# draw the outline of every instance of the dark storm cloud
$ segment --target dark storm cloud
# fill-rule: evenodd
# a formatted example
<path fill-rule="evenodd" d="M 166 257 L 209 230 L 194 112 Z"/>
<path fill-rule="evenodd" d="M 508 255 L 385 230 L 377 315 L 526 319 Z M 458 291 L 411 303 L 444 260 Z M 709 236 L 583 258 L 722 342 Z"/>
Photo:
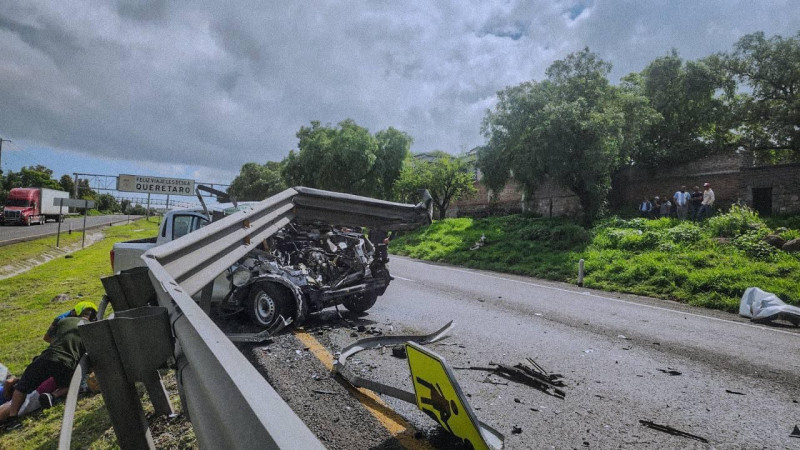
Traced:
<path fill-rule="evenodd" d="M 483 143 L 479 126 L 498 89 L 543 76 L 545 68 L 554 60 L 587 46 L 614 65 L 612 82 L 675 48 L 687 59 L 729 49 L 740 36 L 757 30 L 784 35 L 796 34 L 800 15 L 789 1 L 691 1 L 655 2 L 608 0 L 477 2 L 330 2 L 275 3 L 238 0 L 226 2 L 171 2 L 161 0 L 54 2 L 42 1 L 0 2 L 0 136 L 102 156 L 172 164 L 189 164 L 234 172 L 246 161 L 281 160 L 296 144 L 296 131 L 313 120 L 334 124 L 348 117 L 374 132 L 392 126 L 408 132 L 415 138 L 414 151 L 443 150 L 454 153 Z"/>

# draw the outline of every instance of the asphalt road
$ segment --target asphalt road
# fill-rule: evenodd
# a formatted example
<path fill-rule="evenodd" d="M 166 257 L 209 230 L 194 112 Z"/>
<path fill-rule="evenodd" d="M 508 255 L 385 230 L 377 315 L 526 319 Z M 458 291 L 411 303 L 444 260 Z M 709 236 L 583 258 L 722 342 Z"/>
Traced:
<path fill-rule="evenodd" d="M 18 225 L 0 226 L 0 246 L 23 241 L 56 234 L 58 229 L 58 223 L 51 221 L 41 225 L 22 226 Z M 86 216 L 86 223 L 87 228 L 106 225 L 127 220 L 129 216 L 131 220 L 140 218 L 140 216 L 107 215 L 103 216 Z M 62 234 L 70 229 L 80 231 L 83 226 L 83 216 L 79 217 L 68 217 L 61 225 Z"/>
<path fill-rule="evenodd" d="M 514 365 L 530 356 L 551 373 L 563 374 L 566 396 L 563 400 L 482 371 L 456 369 L 456 376 L 478 418 L 506 435 L 506 448 L 799 448 L 800 440 L 788 436 L 800 421 L 800 334 L 798 328 L 752 324 L 737 316 L 654 299 L 600 292 L 552 282 L 420 262 L 392 256 L 391 270 L 396 279 L 369 313 L 346 324 L 330 310 L 311 318 L 304 328 L 332 353 L 368 334 L 351 329 L 357 323 L 391 334 L 429 333 L 453 319 L 457 325 L 450 339 L 430 347 L 455 367 L 488 366 L 492 362 Z M 341 383 L 327 377 L 325 368 L 294 335 L 283 335 L 269 346 L 249 349 L 257 366 L 307 423 L 332 448 L 398 447 L 381 421 L 361 409 Z M 407 362 L 376 350 L 359 353 L 355 367 L 364 376 L 411 391 Z M 385 396 L 385 401 L 418 431 L 414 444 L 446 448 L 455 446 L 429 418 L 408 404 Z M 660 432 L 639 424 L 644 419 L 705 438 L 708 443 Z"/>

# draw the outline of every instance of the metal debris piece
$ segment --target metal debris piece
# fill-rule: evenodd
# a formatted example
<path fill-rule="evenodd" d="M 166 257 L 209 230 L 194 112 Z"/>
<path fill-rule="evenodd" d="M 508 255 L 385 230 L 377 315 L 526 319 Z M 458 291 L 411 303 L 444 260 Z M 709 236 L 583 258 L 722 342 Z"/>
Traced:
<path fill-rule="evenodd" d="M 338 373 L 355 387 L 362 387 L 403 400 L 409 403 L 416 404 L 416 397 L 414 393 L 406 391 L 355 375 L 347 366 L 347 359 L 357 353 L 364 350 L 378 348 L 382 346 L 392 346 L 411 341 L 423 344 L 433 343 L 444 338 L 453 326 L 452 320 L 439 330 L 428 335 L 422 336 L 385 336 L 364 338 L 353 343 L 343 349 L 334 363 L 334 372 Z"/>
<path fill-rule="evenodd" d="M 454 369 L 479 370 L 490 372 L 509 380 L 524 384 L 537 389 L 547 394 L 561 399 L 565 399 L 565 392 L 558 388 L 566 386 L 561 379 L 563 375 L 557 374 L 550 374 L 531 358 L 526 358 L 527 362 L 531 365 L 530 367 L 523 364 L 518 364 L 513 367 L 490 362 L 489 364 L 496 367 L 479 367 L 475 366 L 461 367 L 454 367 Z M 499 384 L 490 381 L 493 384 Z M 488 378 L 483 382 L 487 382 Z"/>
<path fill-rule="evenodd" d="M 516 425 L 515 424 L 512 428 L 512 434 L 521 434 L 523 430 L 522 429 L 522 428 Z"/>
<path fill-rule="evenodd" d="M 683 374 L 679 371 L 669 368 L 666 369 L 656 369 L 659 371 L 663 373 L 668 374 L 672 376 L 679 376 Z"/>
<path fill-rule="evenodd" d="M 674 428 L 670 426 L 666 425 L 657 424 L 653 422 L 645 420 L 639 420 L 640 424 L 652 429 L 676 436 L 685 437 L 691 439 L 697 440 L 704 443 L 710 442 L 705 438 L 682 431 Z"/>
<path fill-rule="evenodd" d="M 794 429 L 790 435 L 788 436 L 795 438 L 800 438 L 800 428 L 797 424 L 794 428 Z"/>
<path fill-rule="evenodd" d="M 393 356 L 401 359 L 405 359 L 407 358 L 405 345 L 399 344 L 392 347 L 392 354 Z"/>
<path fill-rule="evenodd" d="M 730 390 L 726 389 L 725 392 L 730 394 L 741 395 L 746 395 L 745 393 L 737 391 Z"/>
<path fill-rule="evenodd" d="M 337 395 L 338 393 L 332 391 L 328 391 L 324 390 L 315 389 L 311 391 L 318 394 L 326 394 Z"/>

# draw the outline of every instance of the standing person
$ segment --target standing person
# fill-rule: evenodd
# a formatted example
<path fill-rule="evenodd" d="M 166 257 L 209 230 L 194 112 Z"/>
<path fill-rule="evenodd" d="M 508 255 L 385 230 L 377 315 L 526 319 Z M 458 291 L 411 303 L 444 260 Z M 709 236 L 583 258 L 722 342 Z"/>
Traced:
<path fill-rule="evenodd" d="M 34 390 L 44 381 L 51 377 L 55 380 L 56 390 L 52 393 L 57 397 L 66 393 L 73 373 L 80 359 L 86 351 L 78 330 L 79 325 L 88 321 L 96 320 L 97 307 L 90 302 L 80 302 L 74 309 L 77 316 L 69 316 L 56 320 L 45 335 L 44 340 L 50 343 L 49 347 L 36 357 L 26 369 L 16 385 L 11 401 L 0 407 L 0 420 L 15 421 L 26 396 Z"/>
<path fill-rule="evenodd" d="M 671 210 L 672 204 L 669 200 L 669 196 L 664 196 L 661 203 L 660 208 L 660 217 L 665 218 L 669 218 Z"/>
<path fill-rule="evenodd" d="M 649 218 L 652 213 L 653 205 L 651 201 L 645 196 L 639 206 L 639 211 L 640 217 L 645 218 Z"/>
<path fill-rule="evenodd" d="M 690 195 L 690 220 L 697 220 L 698 213 L 701 206 L 703 196 L 702 192 L 698 186 L 694 186 L 693 191 Z"/>
<path fill-rule="evenodd" d="M 706 182 L 704 185 L 704 190 L 700 208 L 698 212 L 696 220 L 700 221 L 713 215 L 713 205 L 715 201 L 715 195 L 711 187 L 710 183 Z"/>
<path fill-rule="evenodd" d="M 673 200 L 676 206 L 677 216 L 678 220 L 685 220 L 687 217 L 689 205 L 691 198 L 691 194 L 686 191 L 686 186 L 681 186 L 680 190 L 675 192 L 673 196 Z"/>

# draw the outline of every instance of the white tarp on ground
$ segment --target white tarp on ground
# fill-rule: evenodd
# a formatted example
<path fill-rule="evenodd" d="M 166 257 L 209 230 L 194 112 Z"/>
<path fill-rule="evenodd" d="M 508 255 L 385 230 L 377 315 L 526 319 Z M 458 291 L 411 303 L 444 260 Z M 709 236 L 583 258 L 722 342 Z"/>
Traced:
<path fill-rule="evenodd" d="M 740 316 L 751 318 L 754 321 L 770 321 L 778 319 L 786 320 L 792 323 L 796 326 L 800 326 L 800 308 L 786 304 L 774 294 L 766 292 L 756 287 L 749 287 L 745 292 L 741 300 L 739 312 Z"/>

